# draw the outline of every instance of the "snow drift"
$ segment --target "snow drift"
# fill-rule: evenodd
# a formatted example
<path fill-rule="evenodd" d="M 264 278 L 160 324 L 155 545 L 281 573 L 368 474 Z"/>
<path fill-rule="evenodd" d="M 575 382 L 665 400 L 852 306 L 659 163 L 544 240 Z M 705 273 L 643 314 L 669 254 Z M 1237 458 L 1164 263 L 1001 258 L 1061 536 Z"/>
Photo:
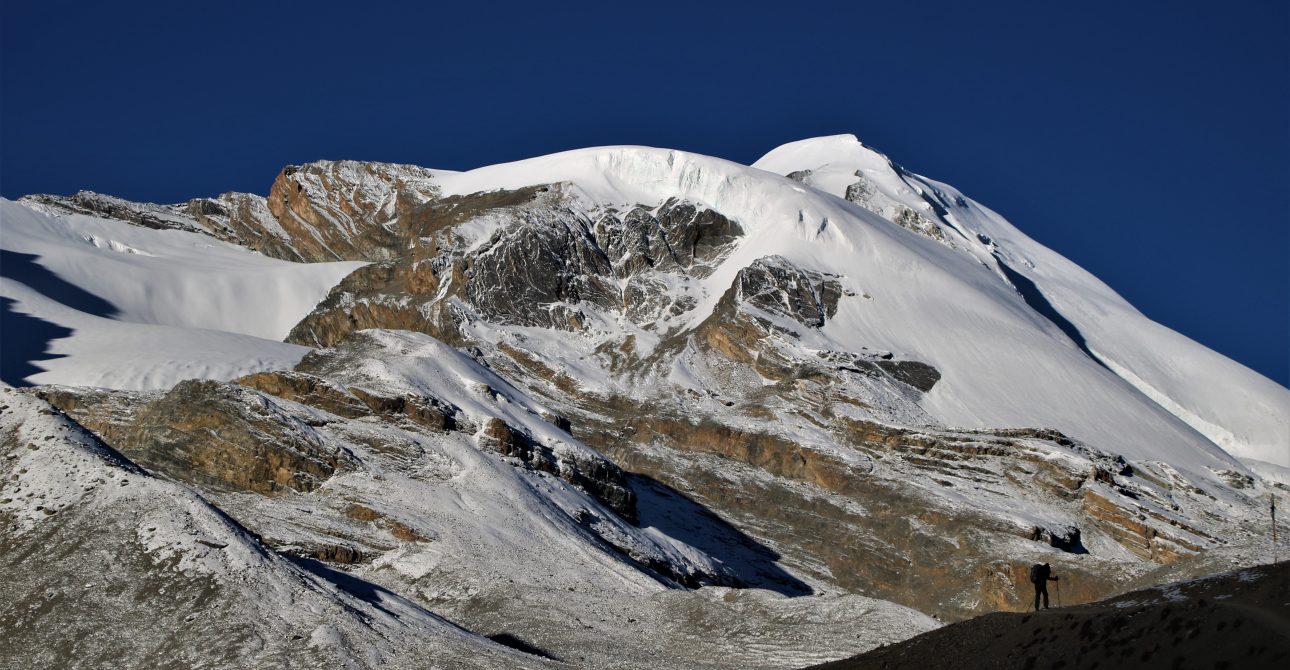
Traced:
<path fill-rule="evenodd" d="M 0 295 L 14 302 L 6 311 L 6 340 L 20 336 L 19 329 L 54 328 L 65 336 L 36 344 L 36 374 L 6 380 L 12 383 L 57 383 L 130 389 L 165 389 L 182 379 L 197 377 L 228 379 L 259 370 L 291 367 L 308 349 L 281 342 L 286 334 L 341 278 L 364 263 L 354 262 L 299 264 L 275 260 L 200 234 L 170 230 L 151 230 L 112 220 L 75 215 L 57 216 L 3 199 L 0 208 L 3 231 L 0 246 L 5 253 Z M 6 345 L 5 367 L 26 363 L 9 359 L 15 344 Z M 22 315 L 30 317 L 20 326 Z"/>

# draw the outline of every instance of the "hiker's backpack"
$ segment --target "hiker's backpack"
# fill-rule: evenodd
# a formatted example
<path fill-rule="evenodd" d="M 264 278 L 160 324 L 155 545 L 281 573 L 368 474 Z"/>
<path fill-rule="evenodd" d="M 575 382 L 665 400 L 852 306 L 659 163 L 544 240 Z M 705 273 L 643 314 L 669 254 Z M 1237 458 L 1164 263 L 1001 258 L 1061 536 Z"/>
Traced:
<path fill-rule="evenodd" d="M 1035 564 L 1031 566 L 1029 573 L 1029 579 L 1031 583 L 1038 583 L 1039 579 L 1039 573 L 1042 566 L 1039 564 Z"/>

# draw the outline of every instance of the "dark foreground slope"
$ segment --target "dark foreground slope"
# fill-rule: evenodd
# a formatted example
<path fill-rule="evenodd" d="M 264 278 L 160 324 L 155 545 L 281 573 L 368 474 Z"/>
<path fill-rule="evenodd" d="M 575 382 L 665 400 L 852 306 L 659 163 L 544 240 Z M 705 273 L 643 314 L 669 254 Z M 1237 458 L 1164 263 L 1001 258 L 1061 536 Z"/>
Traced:
<path fill-rule="evenodd" d="M 950 625 L 900 643 L 851 658 L 813 667 L 823 670 L 853 670 L 885 668 L 917 668 L 921 670 L 975 668 L 1243 668 L 1290 667 L 1290 561 L 1138 591 L 1096 603 L 1027 614 L 997 613 Z"/>

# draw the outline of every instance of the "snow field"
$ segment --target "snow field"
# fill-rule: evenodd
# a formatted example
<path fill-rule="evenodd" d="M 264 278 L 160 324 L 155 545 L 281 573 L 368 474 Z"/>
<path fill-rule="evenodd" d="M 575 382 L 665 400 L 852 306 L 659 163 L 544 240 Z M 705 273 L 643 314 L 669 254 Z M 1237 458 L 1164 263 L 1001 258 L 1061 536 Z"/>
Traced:
<path fill-rule="evenodd" d="M 6 200 L 0 202 L 0 247 L 17 259 L 34 256 L 34 260 L 9 261 L 0 284 L 0 295 L 15 301 L 13 310 L 71 330 L 70 336 L 49 341 L 50 358 L 35 364 L 45 370 L 25 380 L 29 383 L 56 383 L 130 389 L 160 389 L 194 376 L 227 379 L 260 370 L 290 368 L 308 349 L 280 341 L 346 274 L 365 264 L 357 262 L 300 264 L 276 260 L 196 233 L 152 230 L 110 220 L 79 216 L 55 216 Z"/>

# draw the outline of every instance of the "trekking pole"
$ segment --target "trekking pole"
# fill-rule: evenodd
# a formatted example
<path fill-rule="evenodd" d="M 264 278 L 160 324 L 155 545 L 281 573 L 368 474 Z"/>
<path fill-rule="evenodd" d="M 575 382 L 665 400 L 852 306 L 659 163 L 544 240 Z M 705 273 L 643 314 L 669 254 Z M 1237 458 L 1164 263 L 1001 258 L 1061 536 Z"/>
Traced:
<path fill-rule="evenodd" d="M 1061 607 L 1060 584 L 1060 580 L 1056 580 L 1056 587 L 1058 607 Z"/>

